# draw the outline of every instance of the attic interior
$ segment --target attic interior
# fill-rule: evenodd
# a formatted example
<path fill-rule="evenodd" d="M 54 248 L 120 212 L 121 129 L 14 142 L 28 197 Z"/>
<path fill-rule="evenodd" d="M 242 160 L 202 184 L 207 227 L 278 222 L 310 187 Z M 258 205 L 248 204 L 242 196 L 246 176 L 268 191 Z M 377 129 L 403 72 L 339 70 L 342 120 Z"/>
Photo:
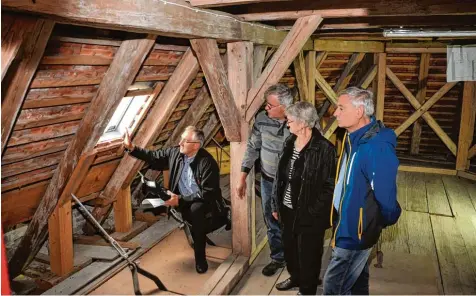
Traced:
<path fill-rule="evenodd" d="M 476 0 L 403 1 L 369 0 L 350 1 L 230 0 L 180 0 L 90 1 L 88 8 L 75 1 L 3 0 L 1 17 L 2 59 L 2 97 L 1 218 L 12 288 L 16 294 L 134 294 L 133 285 L 127 265 L 86 219 L 70 196 L 75 194 L 128 253 L 129 257 L 161 278 L 169 291 L 158 290 L 151 281 L 139 280 L 143 294 L 284 294 L 273 287 L 288 275 L 285 270 L 272 277 L 264 277 L 260 271 L 270 257 L 260 199 L 258 170 L 249 176 L 247 198 L 241 200 L 234 191 L 253 117 L 263 106 L 265 89 L 278 81 L 298 90 L 297 99 L 315 104 L 326 137 L 340 148 L 343 133 L 332 116 L 338 92 L 352 85 L 374 91 L 377 117 L 398 134 L 397 153 L 399 158 L 398 199 L 404 210 L 399 223 L 383 231 L 379 247 L 384 253 L 383 268 L 371 267 L 371 294 L 476 294 L 476 143 L 475 138 L 476 74 L 470 80 L 454 72 L 455 66 L 476 70 L 476 58 L 457 53 L 476 48 Z M 232 231 L 220 230 L 208 235 L 216 245 L 206 247 L 211 270 L 201 275 L 194 273 L 193 253 L 179 224 L 164 213 L 150 213 L 138 208 L 144 196 L 139 173 L 167 185 L 168 173 L 151 170 L 146 164 L 125 154 L 121 141 L 126 127 L 132 131 L 134 144 L 151 149 L 178 145 L 183 129 L 192 124 L 204 130 L 206 147 L 219 163 L 223 196 L 232 202 Z M 326 267 L 330 255 L 328 232 L 322 266 Z"/>

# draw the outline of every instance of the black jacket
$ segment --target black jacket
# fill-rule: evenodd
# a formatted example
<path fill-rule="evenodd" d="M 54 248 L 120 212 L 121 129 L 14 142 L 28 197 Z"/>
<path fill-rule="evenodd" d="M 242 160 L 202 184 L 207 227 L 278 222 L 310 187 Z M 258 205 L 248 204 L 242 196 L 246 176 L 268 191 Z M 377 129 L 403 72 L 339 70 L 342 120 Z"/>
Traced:
<path fill-rule="evenodd" d="M 181 194 L 180 203 L 180 207 L 185 203 L 204 201 L 207 206 L 208 211 L 217 216 L 225 215 L 225 211 L 220 186 L 220 176 L 218 164 L 208 151 L 202 148 L 198 150 L 194 159 L 190 164 L 190 166 L 199 189 L 197 193 L 185 196 Z M 174 194 L 180 194 L 178 185 L 184 166 L 184 154 L 180 153 L 180 147 L 176 147 L 166 148 L 153 151 L 136 147 L 135 149 L 130 152 L 130 155 L 142 160 L 148 163 L 152 169 L 160 171 L 166 170 L 170 170 L 170 177 L 168 187 Z"/>
<path fill-rule="evenodd" d="M 333 193 L 335 184 L 334 180 L 336 172 L 336 153 L 333 145 L 326 139 L 322 136 L 318 130 L 314 128 L 312 132 L 312 136 L 308 144 L 304 147 L 294 165 L 294 170 L 291 178 L 292 202 L 293 209 L 296 213 L 293 227 L 293 231 L 302 232 L 314 232 L 320 229 L 326 229 L 330 227 L 330 217 L 329 207 L 331 206 Z M 288 172 L 287 168 L 289 160 L 293 152 L 294 143 L 296 139 L 296 135 L 292 135 L 287 138 L 279 158 L 278 169 L 273 189 L 272 210 L 280 213 L 279 217 L 282 216 L 280 210 L 284 207 L 283 202 L 288 176 Z"/>

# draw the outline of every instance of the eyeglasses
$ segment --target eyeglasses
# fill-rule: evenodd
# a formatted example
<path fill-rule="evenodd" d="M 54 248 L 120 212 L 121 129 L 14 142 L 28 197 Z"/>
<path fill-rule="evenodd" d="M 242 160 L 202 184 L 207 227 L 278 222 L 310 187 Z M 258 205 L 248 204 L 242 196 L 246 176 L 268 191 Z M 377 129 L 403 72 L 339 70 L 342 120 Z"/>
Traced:
<path fill-rule="evenodd" d="M 179 143 L 201 143 L 198 141 L 193 141 L 181 138 Z"/>
<path fill-rule="evenodd" d="M 281 106 L 279 105 L 271 105 L 270 103 L 266 103 L 266 107 L 269 109 L 271 109 Z"/>
<path fill-rule="evenodd" d="M 290 121 L 292 120 L 288 120 L 287 123 L 289 124 L 295 122 L 295 120 Z"/>

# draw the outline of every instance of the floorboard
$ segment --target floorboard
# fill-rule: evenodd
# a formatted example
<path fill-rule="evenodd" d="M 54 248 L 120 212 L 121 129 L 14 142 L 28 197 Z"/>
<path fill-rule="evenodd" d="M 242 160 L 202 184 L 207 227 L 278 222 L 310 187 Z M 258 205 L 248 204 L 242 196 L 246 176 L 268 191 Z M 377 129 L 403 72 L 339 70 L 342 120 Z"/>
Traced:
<path fill-rule="evenodd" d="M 455 216 L 471 216 L 476 215 L 475 209 L 470 199 L 468 191 L 464 181 L 460 180 L 454 176 L 442 176 L 445 188 L 452 210 Z"/>
<path fill-rule="evenodd" d="M 406 178 L 407 188 L 407 210 L 412 211 L 428 213 L 428 204 L 427 199 L 425 179 L 425 175 L 421 173 L 413 173 L 411 174 L 407 174 L 407 180 Z"/>
<path fill-rule="evenodd" d="M 452 217 L 453 215 L 446 193 L 444 185 L 440 175 L 432 174 L 425 174 L 426 187 L 429 212 L 431 214 L 436 214 L 441 215 L 448 216 Z"/>

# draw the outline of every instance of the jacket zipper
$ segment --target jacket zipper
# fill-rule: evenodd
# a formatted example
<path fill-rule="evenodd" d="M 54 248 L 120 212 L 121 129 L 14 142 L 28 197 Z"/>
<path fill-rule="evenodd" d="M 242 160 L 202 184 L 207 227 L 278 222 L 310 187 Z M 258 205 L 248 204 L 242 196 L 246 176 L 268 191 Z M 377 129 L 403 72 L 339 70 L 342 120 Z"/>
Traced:
<path fill-rule="evenodd" d="M 346 181 L 346 177 L 350 172 L 347 171 L 350 160 L 352 153 L 352 148 L 350 140 L 350 137 L 347 137 L 347 138 L 349 145 L 349 151 L 348 158 L 346 164 L 345 172 L 343 182 L 343 191 L 339 205 L 339 220 L 335 230 L 333 239 L 332 240 L 332 247 L 335 247 L 335 241 L 337 232 L 341 222 L 342 214 L 341 215 L 343 200 L 345 196 L 346 184 L 345 179 Z M 334 204 L 332 204 L 332 207 L 334 207 Z M 345 146 L 345 142 L 344 145 L 342 146 Z"/>
<path fill-rule="evenodd" d="M 364 208 L 360 207 L 359 216 L 358 231 L 358 235 L 359 241 L 361 240 L 363 231 L 363 209 Z"/>

